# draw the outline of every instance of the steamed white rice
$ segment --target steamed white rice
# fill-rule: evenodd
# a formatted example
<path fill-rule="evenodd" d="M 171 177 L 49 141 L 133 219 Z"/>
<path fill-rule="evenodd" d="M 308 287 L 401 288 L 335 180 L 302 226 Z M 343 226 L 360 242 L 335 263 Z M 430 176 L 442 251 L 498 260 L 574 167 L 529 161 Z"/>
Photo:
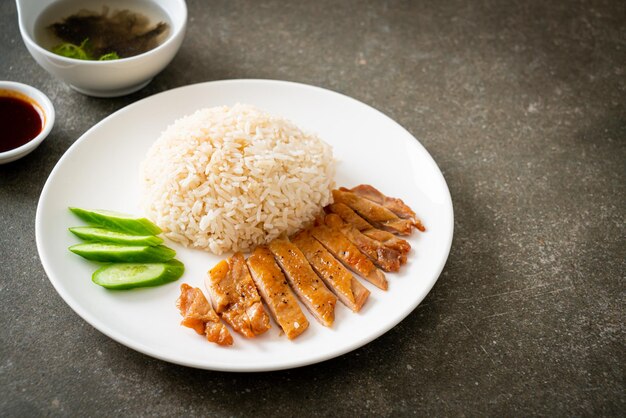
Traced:
<path fill-rule="evenodd" d="M 273 116 L 251 106 L 237 105 L 203 109 L 176 121 L 164 131 L 149 151 L 141 169 L 142 191 L 142 205 L 148 217 L 158 225 L 171 240 L 190 246 L 205 249 L 217 254 L 228 251 L 249 250 L 284 234 L 292 234 L 312 221 L 321 208 L 331 202 L 334 171 L 334 163 L 331 147 L 314 135 L 305 133 L 288 120 Z"/>

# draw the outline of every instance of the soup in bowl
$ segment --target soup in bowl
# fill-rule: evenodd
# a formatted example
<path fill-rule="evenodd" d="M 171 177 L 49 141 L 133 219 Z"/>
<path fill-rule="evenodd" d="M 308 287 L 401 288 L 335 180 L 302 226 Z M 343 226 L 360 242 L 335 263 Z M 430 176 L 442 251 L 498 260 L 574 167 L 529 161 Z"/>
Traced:
<path fill-rule="evenodd" d="M 101 97 L 114 97 L 131 93 L 144 87 L 171 62 L 179 49 L 186 31 L 187 9 L 184 0 L 27 0 L 18 0 L 19 27 L 23 39 L 31 55 L 45 70 L 77 91 L 87 95 Z M 120 29 L 128 26 L 130 21 L 136 28 L 126 33 Z"/>

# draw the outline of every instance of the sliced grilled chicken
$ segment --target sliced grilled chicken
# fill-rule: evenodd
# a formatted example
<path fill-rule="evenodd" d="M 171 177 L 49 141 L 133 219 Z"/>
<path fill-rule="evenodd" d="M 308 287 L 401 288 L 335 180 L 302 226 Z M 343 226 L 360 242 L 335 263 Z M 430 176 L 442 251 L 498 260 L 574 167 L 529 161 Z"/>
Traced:
<path fill-rule="evenodd" d="M 276 239 L 269 244 L 269 248 L 291 285 L 293 289 L 305 306 L 321 324 L 328 327 L 332 326 L 334 319 L 334 311 L 337 299 L 326 287 L 321 279 L 312 268 L 304 255 L 297 246 L 288 240 L 280 239 Z"/>
<path fill-rule="evenodd" d="M 423 232 L 425 228 L 422 223 L 413 210 L 400 199 L 386 196 L 371 185 L 359 185 L 349 190 L 357 195 L 363 197 L 380 205 L 388 209 L 402 219 L 408 219 L 412 221 L 414 226 L 419 230 Z"/>
<path fill-rule="evenodd" d="M 339 215 L 346 223 L 350 224 L 367 236 L 380 242 L 386 247 L 401 253 L 401 264 L 406 263 L 407 255 L 411 248 L 409 242 L 394 235 L 386 231 L 375 228 L 359 215 L 346 205 L 342 203 L 335 203 L 326 207 L 326 211 Z"/>
<path fill-rule="evenodd" d="M 199 335 L 206 335 L 207 340 L 222 345 L 233 345 L 233 339 L 225 325 L 220 320 L 218 316 L 209 303 L 200 289 L 192 287 L 185 283 L 181 284 L 181 294 L 177 300 L 176 304 L 183 318 L 182 325 L 194 329 Z"/>
<path fill-rule="evenodd" d="M 343 203 L 352 209 L 370 223 L 374 226 L 395 233 L 403 235 L 408 235 L 412 232 L 413 224 L 412 220 L 402 219 L 388 209 L 380 205 L 358 195 L 346 189 L 338 189 L 332 191 L 333 197 L 335 203 Z"/>
<path fill-rule="evenodd" d="M 311 234 L 333 255 L 339 260 L 348 268 L 361 276 L 376 286 L 383 290 L 387 290 L 388 286 L 384 273 L 380 270 L 353 244 L 338 230 L 324 225 L 319 225 L 310 230 Z"/>
<path fill-rule="evenodd" d="M 215 310 L 225 322 L 232 326 L 234 330 L 249 338 L 263 333 L 270 328 L 269 317 L 263 308 L 261 300 L 250 274 L 242 253 L 238 252 L 227 260 L 223 260 L 211 269 L 205 280 L 205 284 L 211 296 Z"/>
<path fill-rule="evenodd" d="M 336 214 L 328 214 L 325 218 L 325 224 L 330 227 L 338 230 L 344 235 L 363 253 L 369 257 L 372 262 L 385 271 L 390 272 L 397 272 L 400 268 L 402 255 L 399 251 L 391 249 L 385 246 L 380 242 L 365 235 L 356 228 L 342 220 L 340 216 Z"/>
<path fill-rule="evenodd" d="M 248 257 L 247 262 L 251 275 L 264 301 L 268 307 L 274 319 L 284 332 L 289 339 L 294 339 L 305 331 L 308 327 L 309 323 L 298 304 L 296 297 L 291 290 L 285 277 L 280 268 L 277 264 L 272 253 L 267 247 L 262 246 L 256 248 L 254 252 Z"/>
<path fill-rule="evenodd" d="M 363 235 L 376 240 L 382 243 L 386 247 L 398 251 L 400 254 L 400 260 L 401 264 L 405 264 L 407 260 L 407 256 L 411 248 L 411 246 L 409 242 L 394 235 L 386 231 L 381 230 L 374 228 L 361 231 Z"/>
<path fill-rule="evenodd" d="M 311 236 L 310 232 L 305 230 L 299 233 L 294 237 L 291 240 L 302 252 L 315 271 L 335 294 L 339 299 L 343 303 L 353 311 L 358 312 L 362 307 L 366 301 L 370 293 L 332 254 L 318 241 Z"/>
<path fill-rule="evenodd" d="M 361 231 L 373 228 L 373 226 L 364 219 L 353 210 L 344 203 L 333 203 L 326 207 L 327 211 L 338 215 L 346 222 L 352 224 L 357 230 Z"/>

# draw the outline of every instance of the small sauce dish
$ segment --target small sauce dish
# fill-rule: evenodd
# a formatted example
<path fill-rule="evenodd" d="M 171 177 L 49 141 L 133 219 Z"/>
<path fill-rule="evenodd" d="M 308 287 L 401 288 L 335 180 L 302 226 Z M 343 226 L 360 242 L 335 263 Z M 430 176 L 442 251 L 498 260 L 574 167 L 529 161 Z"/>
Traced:
<path fill-rule="evenodd" d="M 0 81 L 0 101 L 5 108 L 0 122 L 0 164 L 12 162 L 30 153 L 48 136 L 55 122 L 55 110 L 49 98 L 39 90 L 26 84 L 8 81 Z"/>

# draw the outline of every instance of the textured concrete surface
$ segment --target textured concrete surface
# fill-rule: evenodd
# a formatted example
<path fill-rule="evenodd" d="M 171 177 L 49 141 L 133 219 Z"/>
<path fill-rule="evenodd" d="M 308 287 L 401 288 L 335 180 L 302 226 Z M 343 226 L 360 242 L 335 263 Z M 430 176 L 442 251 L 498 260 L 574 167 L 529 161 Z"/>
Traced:
<path fill-rule="evenodd" d="M 177 58 L 145 90 L 119 99 L 94 99 L 79 95 L 48 76 L 29 56 L 19 36 L 14 3 L 0 1 L 0 78 L 33 84 L 49 95 L 57 108 L 57 123 L 48 140 L 27 158 L 0 168 L 0 416 L 68 415 L 72 416 L 154 415 L 173 416 L 406 416 L 624 416 L 626 409 L 624 362 L 624 317 L 626 250 L 626 4 L 622 1 L 389 1 L 328 1 L 294 2 L 190 1 L 189 33 Z M 121 107 L 152 94 L 185 84 L 227 78 L 269 78 L 299 81 L 337 90 L 375 106 L 408 128 L 433 155 L 446 176 L 456 209 L 455 237 L 448 263 L 434 290 L 408 318 L 384 336 L 362 348 L 334 360 L 296 370 L 257 374 L 214 373 L 179 367 L 144 356 L 110 340 L 79 318 L 54 291 L 39 262 L 35 245 L 34 219 L 38 197 L 46 178 L 65 150 L 89 127 Z"/>

